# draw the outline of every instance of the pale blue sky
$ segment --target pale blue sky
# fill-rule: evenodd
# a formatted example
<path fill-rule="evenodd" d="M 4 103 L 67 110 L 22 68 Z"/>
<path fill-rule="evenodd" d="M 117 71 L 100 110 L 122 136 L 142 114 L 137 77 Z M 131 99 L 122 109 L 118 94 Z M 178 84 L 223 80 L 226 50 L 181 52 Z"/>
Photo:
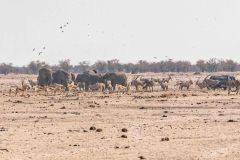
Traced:
<path fill-rule="evenodd" d="M 11 62 L 17 65 L 23 65 L 32 60 L 38 60 L 45 61 L 51 64 L 55 64 L 62 59 L 71 59 L 72 63 L 76 64 L 80 61 L 86 60 L 92 63 L 98 60 L 107 60 L 116 58 L 123 62 L 135 62 L 141 59 L 150 61 L 154 61 L 153 57 L 158 57 L 159 60 L 164 60 L 168 57 L 177 60 L 188 60 L 194 62 L 198 59 L 207 59 L 211 57 L 222 58 L 231 58 L 240 61 L 240 0 L 0 0 L 0 62 Z M 59 27 L 68 21 L 70 23 L 64 33 L 60 31 Z M 42 55 L 38 57 L 38 53 L 31 50 L 34 48 L 39 52 L 44 45 L 46 49 Z"/>

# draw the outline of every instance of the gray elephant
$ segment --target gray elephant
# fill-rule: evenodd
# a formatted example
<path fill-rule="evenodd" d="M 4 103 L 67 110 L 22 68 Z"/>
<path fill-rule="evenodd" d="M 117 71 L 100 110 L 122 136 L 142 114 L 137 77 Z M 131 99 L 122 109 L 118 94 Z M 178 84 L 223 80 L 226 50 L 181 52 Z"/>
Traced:
<path fill-rule="evenodd" d="M 89 89 L 89 85 L 91 85 L 97 83 L 104 83 L 104 80 L 103 80 L 101 75 L 100 74 L 96 74 L 98 73 L 94 70 L 89 70 L 91 71 L 87 71 L 82 74 L 78 74 L 75 81 L 75 85 L 80 84 L 78 83 L 83 84 L 84 84 L 85 88 L 85 91 L 88 91 Z"/>
<path fill-rule="evenodd" d="M 97 71 L 93 69 L 94 70 L 89 70 L 82 73 L 87 74 L 91 74 L 89 75 L 93 74 L 97 74 Z"/>
<path fill-rule="evenodd" d="M 52 75 L 53 79 L 52 83 L 60 84 L 64 85 L 65 89 L 65 91 L 68 91 L 69 90 L 68 85 L 68 84 L 73 82 L 72 79 L 72 78 L 71 74 L 68 73 L 62 70 L 59 70 L 55 71 Z"/>
<path fill-rule="evenodd" d="M 111 85 L 112 85 L 114 91 L 116 88 L 116 84 L 117 84 L 127 87 L 127 77 L 125 73 L 123 72 L 117 72 L 115 73 L 106 73 L 103 77 L 103 78 L 105 82 L 107 81 L 111 81 Z"/>
<path fill-rule="evenodd" d="M 52 71 L 49 69 L 45 68 L 41 68 L 39 71 L 38 77 L 37 80 L 37 84 L 40 86 L 46 86 L 51 84 L 53 79 L 52 76 Z"/>

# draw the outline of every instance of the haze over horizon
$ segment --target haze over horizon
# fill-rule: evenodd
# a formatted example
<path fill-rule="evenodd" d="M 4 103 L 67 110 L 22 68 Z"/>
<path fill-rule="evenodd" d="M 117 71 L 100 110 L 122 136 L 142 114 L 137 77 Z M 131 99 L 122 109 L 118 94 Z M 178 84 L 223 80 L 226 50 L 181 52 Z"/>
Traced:
<path fill-rule="evenodd" d="M 176 60 L 187 60 L 194 63 L 199 59 L 219 58 L 230 59 L 240 62 L 240 19 L 240 1 L 236 0 L 181 0 L 152 0 L 148 1 L 144 0 L 74 0 L 70 1 L 62 0 L 43 0 L 39 1 L 35 0 L 9 0 L 0 2 L 0 17 L 1 21 L 0 40 L 0 62 L 12 63 L 21 66 L 37 60 L 44 61 L 50 64 L 57 64 L 59 60 L 70 59 L 73 64 L 86 60 L 92 63 L 98 60 L 104 60 L 119 59 L 121 63 L 136 62 L 139 60 L 156 61 L 165 60 L 169 58 Z M 60 26 L 64 26 L 67 22 L 69 23 L 62 33 Z M 42 47 L 46 47 L 45 51 Z"/>

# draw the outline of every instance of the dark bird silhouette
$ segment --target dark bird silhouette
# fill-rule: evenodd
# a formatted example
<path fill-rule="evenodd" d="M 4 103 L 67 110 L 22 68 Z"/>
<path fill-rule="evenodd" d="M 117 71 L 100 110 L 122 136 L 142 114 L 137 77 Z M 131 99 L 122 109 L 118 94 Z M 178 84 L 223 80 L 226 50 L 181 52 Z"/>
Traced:
<path fill-rule="evenodd" d="M 42 53 L 44 52 L 39 52 L 39 57 Z"/>
<path fill-rule="evenodd" d="M 65 22 L 67 23 L 61 26 L 60 27 L 61 32 L 64 32 L 64 28 L 66 28 L 69 23 L 70 22 Z"/>

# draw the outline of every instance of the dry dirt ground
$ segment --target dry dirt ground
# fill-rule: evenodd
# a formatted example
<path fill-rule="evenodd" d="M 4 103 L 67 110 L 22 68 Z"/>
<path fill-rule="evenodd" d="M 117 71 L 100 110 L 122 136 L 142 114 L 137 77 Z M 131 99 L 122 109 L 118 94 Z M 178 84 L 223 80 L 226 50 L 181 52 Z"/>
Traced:
<path fill-rule="evenodd" d="M 51 96 L 53 95 L 44 96 L 33 92 L 29 92 L 30 97 L 23 97 L 19 95 L 16 97 L 9 97 L 7 93 L 8 87 L 15 84 L 19 85 L 22 78 L 36 78 L 32 76 L 16 75 L 0 76 L 0 144 L 0 160 L 26 160 L 30 159 L 37 160 L 103 160 L 110 159 L 123 160 L 154 159 L 158 160 L 175 159 L 181 160 L 198 159 L 223 159 L 239 159 L 240 155 L 240 99 L 239 95 L 227 95 L 227 91 L 210 91 L 204 90 L 200 91 L 197 87 L 192 86 L 190 91 L 182 91 L 174 90 L 173 84 L 179 79 L 186 79 L 190 77 L 195 81 L 198 77 L 182 74 L 174 75 L 170 86 L 170 90 L 165 92 L 156 87 L 154 92 L 137 92 L 104 94 L 99 92 L 91 93 L 81 93 L 77 96 L 69 94 L 69 96 L 61 95 Z"/>

